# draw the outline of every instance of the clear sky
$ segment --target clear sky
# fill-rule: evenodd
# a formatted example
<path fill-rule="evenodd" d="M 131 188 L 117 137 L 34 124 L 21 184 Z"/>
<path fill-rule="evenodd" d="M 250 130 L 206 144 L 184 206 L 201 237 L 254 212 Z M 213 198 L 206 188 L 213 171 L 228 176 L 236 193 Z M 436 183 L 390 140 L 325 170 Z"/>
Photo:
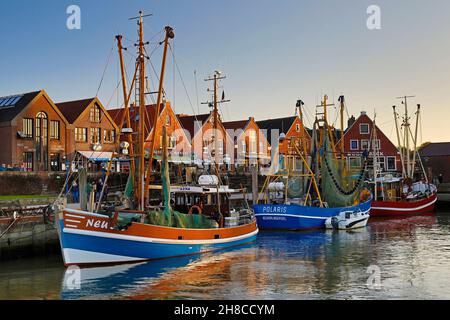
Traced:
<path fill-rule="evenodd" d="M 132 42 L 136 39 L 136 23 L 127 19 L 142 9 L 155 15 L 146 20 L 146 38 L 151 41 L 149 52 L 153 49 L 165 25 L 170 24 L 175 30 L 174 52 L 191 100 L 191 106 L 170 55 L 167 70 L 166 90 L 178 113 L 208 112 L 207 106 L 196 104 L 208 99 L 207 86 L 203 79 L 215 70 L 222 70 L 228 77 L 223 84 L 228 98 L 233 100 L 221 109 L 224 120 L 238 120 L 254 116 L 256 120 L 293 115 L 296 99 L 301 98 L 306 104 L 310 118 L 322 95 L 326 93 L 336 102 L 339 95 L 344 94 L 347 100 L 348 112 L 357 116 L 363 109 L 372 116 L 376 108 L 379 126 L 395 141 L 392 111 L 392 105 L 401 103 L 395 97 L 405 95 L 417 95 L 416 99 L 411 100 L 411 108 L 420 102 L 423 107 L 423 141 L 450 141 L 450 1 L 446 0 L 249 0 L 85 0 L 81 1 L 51 0 L 0 0 L 1 67 L 0 96 L 40 89 L 45 89 L 56 102 L 95 96 L 111 51 L 111 57 L 98 95 L 107 108 L 115 107 L 123 99 L 115 91 L 119 78 L 117 50 L 112 51 L 115 35 L 121 32 L 126 38 L 125 44 L 133 54 Z M 66 8 L 73 3 L 81 7 L 81 30 L 68 30 Z M 369 30 L 366 25 L 368 6 L 374 4 L 381 7 L 381 30 Z M 152 64 L 159 71 L 161 52 L 159 48 L 152 56 Z M 131 74 L 133 65 L 131 54 L 126 54 L 125 58 Z M 152 90 L 156 89 L 155 77 L 150 73 Z M 195 84 L 194 69 L 197 73 L 198 91 Z"/>

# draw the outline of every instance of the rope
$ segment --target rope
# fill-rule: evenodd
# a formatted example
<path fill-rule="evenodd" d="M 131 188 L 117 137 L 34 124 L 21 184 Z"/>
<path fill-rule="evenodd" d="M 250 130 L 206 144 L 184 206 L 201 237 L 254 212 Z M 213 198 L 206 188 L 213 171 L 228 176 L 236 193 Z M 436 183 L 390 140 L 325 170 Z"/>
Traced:
<path fill-rule="evenodd" d="M 15 224 L 20 218 L 20 217 L 16 218 L 15 218 L 6 229 L 0 236 L 0 239 L 4 237 L 3 236 L 7 234 L 9 231 Z"/>
<path fill-rule="evenodd" d="M 112 46 L 108 57 L 107 62 L 104 69 L 97 91 L 95 96 L 97 97 L 101 88 L 106 72 L 108 68 L 111 57 L 113 52 L 114 47 L 114 43 L 113 46 Z"/>

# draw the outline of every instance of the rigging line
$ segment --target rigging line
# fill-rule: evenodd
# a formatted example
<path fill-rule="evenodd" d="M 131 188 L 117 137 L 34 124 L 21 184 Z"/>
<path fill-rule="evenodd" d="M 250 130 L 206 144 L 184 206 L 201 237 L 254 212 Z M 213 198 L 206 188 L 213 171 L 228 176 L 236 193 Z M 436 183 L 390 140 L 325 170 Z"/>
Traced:
<path fill-rule="evenodd" d="M 200 109 L 199 98 L 198 89 L 197 72 L 195 69 L 194 72 L 195 87 L 196 93 L 196 98 L 198 113 L 200 113 Z"/>
<path fill-rule="evenodd" d="M 105 106 L 107 108 L 108 108 L 112 100 L 116 94 L 117 91 L 122 82 L 120 79 L 113 93 L 109 99 L 109 100 Z M 132 61 L 132 60 L 130 60 L 127 66 L 128 68 Z M 118 105 L 117 108 L 119 107 Z"/>
<path fill-rule="evenodd" d="M 194 114 L 194 119 L 195 117 L 196 122 L 199 122 L 193 105 L 190 97 L 185 83 L 183 78 L 178 64 L 173 51 L 172 50 L 170 43 L 169 44 L 169 48 L 173 56 L 174 62 L 175 65 L 179 75 L 181 82 L 183 86 L 188 99 L 189 103 Z"/>
<path fill-rule="evenodd" d="M 114 48 L 114 42 L 110 50 L 105 67 L 99 84 L 97 91 L 95 96 L 97 97 L 100 90 L 106 73 L 109 65 L 110 61 Z"/>

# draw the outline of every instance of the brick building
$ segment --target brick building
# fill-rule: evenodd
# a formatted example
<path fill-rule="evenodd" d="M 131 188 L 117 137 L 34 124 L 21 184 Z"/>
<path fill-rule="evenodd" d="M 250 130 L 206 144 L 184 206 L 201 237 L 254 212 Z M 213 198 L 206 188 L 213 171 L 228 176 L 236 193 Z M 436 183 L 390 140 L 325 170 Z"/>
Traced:
<path fill-rule="evenodd" d="M 445 143 L 431 143 L 426 145 L 422 148 L 419 151 L 425 170 L 427 173 L 429 180 L 435 182 L 436 180 L 440 183 L 450 183 L 450 141 Z"/>
<path fill-rule="evenodd" d="M 249 167 L 250 164 L 266 165 L 270 163 L 271 155 L 271 149 L 265 133 L 258 126 L 253 117 L 246 120 L 225 122 L 223 124 L 225 128 L 234 141 L 234 166 L 240 166 Z"/>
<path fill-rule="evenodd" d="M 205 164 L 213 163 L 215 158 L 214 150 L 215 146 L 214 137 L 214 118 L 213 113 L 193 116 L 187 115 L 178 115 L 181 124 L 191 138 L 192 152 L 195 162 L 200 164 L 202 159 Z M 220 160 L 220 164 L 224 164 L 230 166 L 232 161 L 230 156 L 234 151 L 233 139 L 228 135 L 227 131 L 222 122 L 220 115 L 218 115 L 218 134 L 217 143 Z"/>
<path fill-rule="evenodd" d="M 0 98 L 0 135 L 2 139 L 0 146 L 0 165 L 3 169 L 8 168 L 13 170 L 30 171 L 60 171 L 63 166 L 65 156 L 67 120 L 44 90 L 20 94 Z"/>
<path fill-rule="evenodd" d="M 353 117 L 349 120 L 348 127 L 344 134 L 344 150 L 348 165 L 350 169 L 354 168 L 358 168 L 362 165 L 361 161 L 364 150 L 368 149 L 372 138 L 372 133 L 374 125 L 373 121 L 369 118 L 366 112 L 361 112 L 361 114 L 357 120 Z M 397 148 L 383 132 L 376 125 L 377 131 L 377 138 L 376 140 L 377 148 L 380 152 L 378 160 L 384 171 L 395 172 L 401 171 L 401 159 Z M 336 144 L 339 145 L 340 141 Z"/>
<path fill-rule="evenodd" d="M 162 152 L 162 127 L 166 125 L 168 140 L 168 145 L 171 162 L 191 162 L 191 145 L 190 140 L 182 126 L 178 118 L 171 107 L 170 102 L 165 101 L 160 108 L 160 112 L 157 123 L 158 130 L 157 131 L 155 149 L 155 158 L 160 159 Z M 152 134 L 154 127 L 154 121 L 156 110 L 156 105 L 146 105 L 145 132 L 144 134 L 147 138 L 146 149 L 150 148 Z M 124 108 L 118 109 L 111 109 L 107 111 L 111 117 L 115 122 L 118 127 L 120 127 L 120 122 L 123 118 Z M 138 127 L 139 119 L 137 110 L 132 106 L 130 108 L 130 113 L 131 125 L 134 132 L 136 132 Z M 121 140 L 125 140 L 125 138 L 122 134 Z"/>
<path fill-rule="evenodd" d="M 294 151 L 290 149 L 292 146 L 290 140 L 295 139 L 300 150 L 304 149 L 298 144 L 304 143 L 307 151 L 309 151 L 311 147 L 311 137 L 299 116 L 293 116 L 291 117 L 279 118 L 260 121 L 256 122 L 261 130 L 267 131 L 267 139 L 269 144 L 273 147 L 275 146 L 275 141 L 271 141 L 276 137 L 282 138 L 279 142 L 279 152 L 282 156 Z"/>
<path fill-rule="evenodd" d="M 103 162 L 107 159 L 111 158 L 112 152 L 116 151 L 116 141 L 118 134 L 118 127 L 101 103 L 98 98 L 91 98 L 80 100 L 57 103 L 57 106 L 68 121 L 66 145 L 66 152 L 68 160 L 72 161 L 77 153 L 95 162 Z"/>

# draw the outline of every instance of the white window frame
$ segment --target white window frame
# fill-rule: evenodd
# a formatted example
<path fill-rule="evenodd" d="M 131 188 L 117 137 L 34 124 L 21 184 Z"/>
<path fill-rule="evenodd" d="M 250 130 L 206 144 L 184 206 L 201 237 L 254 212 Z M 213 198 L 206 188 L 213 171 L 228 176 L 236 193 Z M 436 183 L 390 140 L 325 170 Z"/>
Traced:
<path fill-rule="evenodd" d="M 386 159 L 386 170 L 389 171 L 397 171 L 397 157 L 393 156 L 387 156 Z M 394 168 L 389 168 L 389 159 L 394 159 Z"/>
<path fill-rule="evenodd" d="M 359 157 L 348 157 L 348 165 L 349 169 L 360 168 L 361 166 L 361 158 Z M 354 168 L 351 164 L 352 160 L 358 160 L 359 162 L 359 166 L 355 167 Z"/>
<path fill-rule="evenodd" d="M 361 140 L 360 144 L 361 150 L 365 150 L 363 144 L 366 143 L 367 143 L 367 150 L 369 150 L 371 146 L 370 145 L 370 140 L 366 139 L 362 139 L 364 140 Z"/>
<path fill-rule="evenodd" d="M 355 151 L 359 150 L 359 140 L 353 139 L 351 140 L 350 141 L 350 150 Z M 356 142 L 357 146 L 356 148 L 353 148 L 352 143 L 355 142 Z"/>
<path fill-rule="evenodd" d="M 365 135 L 369 135 L 370 133 L 370 125 L 367 123 L 361 123 L 359 126 L 359 128 L 360 134 Z M 368 128 L 367 132 L 362 132 L 362 128 L 363 126 L 367 126 L 367 130 Z"/>

